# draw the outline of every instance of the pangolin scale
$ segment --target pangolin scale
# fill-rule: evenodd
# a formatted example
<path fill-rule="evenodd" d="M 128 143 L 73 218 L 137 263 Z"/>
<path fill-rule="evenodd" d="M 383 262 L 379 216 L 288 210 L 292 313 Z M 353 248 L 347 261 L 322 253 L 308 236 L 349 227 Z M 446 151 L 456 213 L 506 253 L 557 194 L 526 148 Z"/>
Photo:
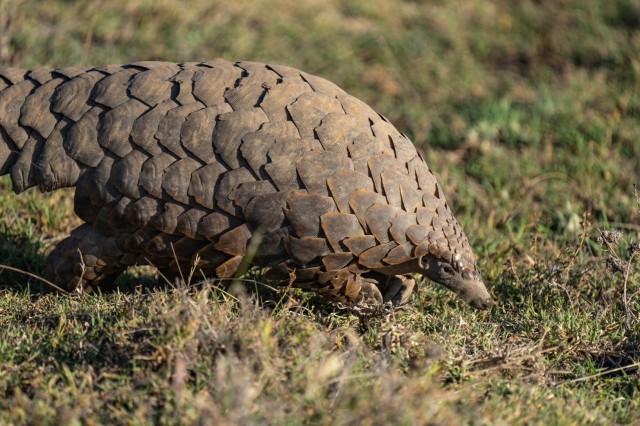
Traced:
<path fill-rule="evenodd" d="M 484 285 L 468 240 L 449 208 L 439 184 L 411 142 L 377 112 L 328 81 L 285 66 L 219 60 L 199 63 L 146 62 L 89 68 L 44 69 L 29 71 L 13 68 L 0 69 L 0 175 L 9 174 L 17 194 L 35 185 L 42 191 L 75 186 L 74 212 L 85 222 L 50 252 L 44 276 L 67 290 L 90 289 L 111 284 L 129 265 L 152 264 L 169 280 L 194 266 L 209 277 L 233 277 L 244 265 L 264 267 L 268 278 L 287 282 L 294 276 L 294 285 L 346 303 L 390 301 L 397 304 L 406 303 L 415 283 L 410 274 L 419 273 L 453 290 L 469 304 L 481 310 L 494 304 Z"/>

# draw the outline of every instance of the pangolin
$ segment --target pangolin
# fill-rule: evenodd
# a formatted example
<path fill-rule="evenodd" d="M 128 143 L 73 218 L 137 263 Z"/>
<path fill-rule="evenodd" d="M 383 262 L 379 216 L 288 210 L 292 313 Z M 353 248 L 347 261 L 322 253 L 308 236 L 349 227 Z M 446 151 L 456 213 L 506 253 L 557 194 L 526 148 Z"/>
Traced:
<path fill-rule="evenodd" d="M 173 279 L 193 267 L 206 276 L 230 278 L 252 266 L 266 268 L 265 277 L 297 286 L 345 303 L 406 303 L 413 289 L 415 272 L 449 288 L 474 308 L 485 309 L 494 303 L 485 287 L 469 242 L 450 210 L 440 185 L 412 143 L 383 116 L 327 80 L 285 66 L 217 60 L 198 63 L 141 62 L 124 65 L 27 70 L 0 68 L 0 175 L 9 174 L 16 194 L 36 185 L 41 192 L 75 186 L 74 211 L 85 222 L 51 250 L 43 276 L 67 290 L 100 288 L 111 284 L 129 265 L 154 265 L 165 279 Z"/>

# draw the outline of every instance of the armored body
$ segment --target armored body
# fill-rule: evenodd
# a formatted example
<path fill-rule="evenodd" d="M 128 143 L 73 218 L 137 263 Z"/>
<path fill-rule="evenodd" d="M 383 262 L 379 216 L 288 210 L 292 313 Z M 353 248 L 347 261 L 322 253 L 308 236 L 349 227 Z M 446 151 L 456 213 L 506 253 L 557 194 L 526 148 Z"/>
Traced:
<path fill-rule="evenodd" d="M 0 175 L 9 173 L 16 193 L 37 185 L 41 192 L 75 186 L 74 212 L 85 222 L 49 253 L 45 277 L 66 289 L 93 288 L 111 283 L 130 265 L 151 264 L 169 279 L 194 266 L 210 277 L 232 277 L 243 266 L 265 266 L 267 278 L 286 281 L 346 303 L 391 301 L 397 304 L 406 302 L 414 285 L 413 273 L 419 273 L 452 289 L 471 305 L 482 310 L 494 304 L 482 281 L 469 241 L 450 211 L 441 188 L 411 142 L 371 108 L 324 79 L 284 66 L 218 60 L 200 63 L 139 62 L 127 65 L 28 71 L 14 68 L 0 69 Z"/>

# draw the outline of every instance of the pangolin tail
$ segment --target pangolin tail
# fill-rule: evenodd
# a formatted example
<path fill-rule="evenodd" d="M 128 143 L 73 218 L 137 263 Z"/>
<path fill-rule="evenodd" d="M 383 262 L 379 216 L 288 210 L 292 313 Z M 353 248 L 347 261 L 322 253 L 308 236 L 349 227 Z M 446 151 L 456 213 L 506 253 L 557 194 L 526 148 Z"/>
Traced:
<path fill-rule="evenodd" d="M 26 71 L 18 68 L 0 68 L 0 175 L 10 174 L 14 191 L 18 193 L 36 185 L 43 191 L 76 185 L 82 167 L 67 154 L 64 145 L 68 133 L 74 123 L 73 119 L 59 112 L 78 101 L 70 90 L 62 91 L 58 88 L 72 78 L 74 73 L 83 72 L 79 69 Z"/>

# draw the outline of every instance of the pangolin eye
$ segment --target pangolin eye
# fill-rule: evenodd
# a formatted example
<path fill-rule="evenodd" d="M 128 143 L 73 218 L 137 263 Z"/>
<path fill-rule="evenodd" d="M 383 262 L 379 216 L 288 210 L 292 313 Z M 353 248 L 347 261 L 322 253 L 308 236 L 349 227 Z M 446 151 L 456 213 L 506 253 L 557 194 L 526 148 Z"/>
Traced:
<path fill-rule="evenodd" d="M 444 274 L 445 275 L 452 275 L 455 273 L 454 269 L 451 265 L 447 264 L 442 264 L 441 267 L 442 271 Z"/>

